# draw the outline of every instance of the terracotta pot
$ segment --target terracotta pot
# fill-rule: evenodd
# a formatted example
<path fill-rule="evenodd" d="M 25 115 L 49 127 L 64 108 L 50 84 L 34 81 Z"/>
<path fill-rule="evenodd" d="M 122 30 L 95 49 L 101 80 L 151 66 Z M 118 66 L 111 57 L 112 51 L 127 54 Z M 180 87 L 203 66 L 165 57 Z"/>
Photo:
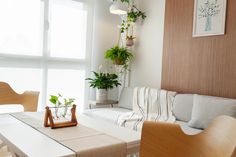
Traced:
<path fill-rule="evenodd" d="M 127 39 L 126 42 L 126 46 L 133 46 L 134 44 L 134 40 L 132 39 Z"/>
<path fill-rule="evenodd" d="M 117 60 L 116 58 L 113 62 L 113 64 L 120 65 L 124 65 L 125 64 L 124 61 L 121 60 L 117 58 Z"/>

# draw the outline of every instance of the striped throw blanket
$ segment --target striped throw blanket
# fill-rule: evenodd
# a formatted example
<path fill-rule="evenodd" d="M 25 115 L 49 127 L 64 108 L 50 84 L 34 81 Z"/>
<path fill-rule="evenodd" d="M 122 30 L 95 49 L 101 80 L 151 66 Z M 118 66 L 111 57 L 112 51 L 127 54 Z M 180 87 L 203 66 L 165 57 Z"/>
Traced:
<path fill-rule="evenodd" d="M 145 87 L 138 87 L 134 89 L 133 98 L 133 111 L 119 116 L 118 120 L 117 121 L 118 125 L 135 130 L 141 130 L 143 122 L 146 120 L 153 121 L 158 121 L 174 123 L 175 122 L 175 118 L 172 112 L 174 98 L 176 94 L 176 92 L 167 91 L 165 90 L 161 90 Z"/>

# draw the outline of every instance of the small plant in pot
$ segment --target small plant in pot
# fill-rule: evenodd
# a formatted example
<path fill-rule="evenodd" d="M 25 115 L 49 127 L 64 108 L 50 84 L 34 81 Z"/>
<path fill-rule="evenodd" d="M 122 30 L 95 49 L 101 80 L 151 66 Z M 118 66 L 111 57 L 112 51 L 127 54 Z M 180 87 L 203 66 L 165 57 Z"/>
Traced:
<path fill-rule="evenodd" d="M 123 66 L 125 69 L 129 66 L 127 66 L 129 61 L 133 58 L 133 54 L 126 48 L 117 46 L 115 46 L 111 48 L 105 52 L 105 58 L 108 59 L 109 59 L 114 62 L 112 63 L 118 65 L 123 65 Z"/>
<path fill-rule="evenodd" d="M 96 88 L 96 100 L 100 100 L 100 101 L 109 99 L 108 98 L 108 91 L 109 89 L 113 89 L 115 87 L 119 87 L 117 86 L 121 85 L 118 80 L 118 76 L 115 74 L 105 73 L 99 72 L 93 72 L 94 76 L 94 78 L 86 78 L 86 80 L 88 80 L 90 84 L 90 87 L 95 88 Z"/>
<path fill-rule="evenodd" d="M 133 46 L 134 45 L 134 41 L 135 37 L 134 38 L 131 34 L 131 36 L 127 36 L 126 39 L 126 46 Z"/>
<path fill-rule="evenodd" d="M 57 95 L 50 95 L 50 97 L 49 101 L 53 104 L 55 108 L 55 114 L 54 112 L 55 116 L 53 117 L 58 119 L 59 118 L 58 111 L 60 107 L 63 107 L 64 109 L 62 116 L 65 117 L 67 113 L 68 109 L 68 108 L 72 106 L 75 100 L 74 98 L 63 98 L 63 97 L 60 93 Z"/>

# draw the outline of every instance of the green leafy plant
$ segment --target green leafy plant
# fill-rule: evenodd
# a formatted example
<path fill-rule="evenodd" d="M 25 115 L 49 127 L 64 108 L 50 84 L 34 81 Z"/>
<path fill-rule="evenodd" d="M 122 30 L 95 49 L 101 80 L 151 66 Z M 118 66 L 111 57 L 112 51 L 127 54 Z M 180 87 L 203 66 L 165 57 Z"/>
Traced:
<path fill-rule="evenodd" d="M 116 74 L 104 73 L 100 72 L 100 73 L 97 72 L 93 72 L 93 73 L 95 77 L 93 78 L 86 78 L 86 80 L 89 80 L 90 86 L 90 87 L 100 89 L 107 89 L 105 90 L 111 89 L 120 85 L 121 85 L 118 80 L 118 76 Z"/>
<path fill-rule="evenodd" d="M 62 103 L 59 101 L 59 98 L 63 96 L 59 93 L 58 93 L 57 97 L 56 95 L 50 95 L 50 97 L 49 101 L 53 104 L 56 106 L 54 107 L 58 107 L 61 106 Z"/>
<path fill-rule="evenodd" d="M 54 104 L 55 108 L 55 112 L 57 119 L 58 117 L 58 111 L 60 106 L 64 105 L 64 112 L 62 116 L 65 117 L 68 110 L 68 107 L 72 106 L 75 100 L 74 98 L 70 98 L 66 99 L 68 98 L 63 98 L 64 102 L 65 103 L 60 102 L 63 101 L 59 99 L 63 97 L 62 96 L 59 92 L 57 96 L 55 95 L 50 95 L 50 97 L 49 101 L 53 104 Z"/>
<path fill-rule="evenodd" d="M 121 0 L 121 2 L 122 2 L 125 3 L 123 2 L 130 4 L 130 0 Z"/>
<path fill-rule="evenodd" d="M 128 9 L 126 20 L 122 20 L 122 22 L 120 26 L 120 32 L 123 33 L 126 31 L 128 31 L 130 27 L 131 27 L 133 23 L 136 23 L 138 19 L 145 20 L 147 16 L 146 16 L 145 12 L 144 12 L 139 9 L 134 5 L 133 4 L 131 0 L 119 0 L 123 3 L 127 3 L 128 5 L 129 11 Z"/>
<path fill-rule="evenodd" d="M 105 57 L 106 59 L 110 59 L 115 64 L 119 65 L 123 65 L 123 68 L 127 69 L 128 65 L 128 62 L 133 58 L 133 54 L 126 48 L 121 47 L 117 46 L 115 46 L 111 48 L 105 52 Z"/>

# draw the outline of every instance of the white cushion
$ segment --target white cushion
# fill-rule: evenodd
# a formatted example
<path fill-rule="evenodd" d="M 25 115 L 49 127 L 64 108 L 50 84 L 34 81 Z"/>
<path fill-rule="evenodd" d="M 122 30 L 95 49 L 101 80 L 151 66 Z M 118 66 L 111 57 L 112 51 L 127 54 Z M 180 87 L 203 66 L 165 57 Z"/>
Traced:
<path fill-rule="evenodd" d="M 122 89 L 118 105 L 119 107 L 128 109 L 132 109 L 133 95 L 133 88 L 129 87 L 126 87 Z"/>
<path fill-rule="evenodd" d="M 88 115 L 88 116 L 101 119 L 111 123 L 116 124 L 119 116 L 122 114 L 129 112 L 131 112 L 131 110 L 122 108 L 96 108 L 98 109 L 93 109 L 84 111 L 84 114 Z"/>
<path fill-rule="evenodd" d="M 191 118 L 193 103 L 193 94 L 177 94 L 175 97 L 173 104 L 173 110 L 174 116 L 175 116 L 177 120 L 188 122 Z"/>
<path fill-rule="evenodd" d="M 190 127 L 189 127 L 187 122 L 180 121 L 176 121 L 176 123 L 180 125 L 183 132 L 188 135 L 195 135 L 202 132 L 203 130 L 202 129 L 198 129 Z"/>
<path fill-rule="evenodd" d="M 234 117 L 236 117 L 236 100 L 234 99 L 230 99 L 217 97 L 198 95 L 194 95 L 194 100 L 191 119 L 188 124 L 190 127 L 199 128 L 206 128 L 212 120 L 218 116 L 222 115 L 226 115 Z"/>

